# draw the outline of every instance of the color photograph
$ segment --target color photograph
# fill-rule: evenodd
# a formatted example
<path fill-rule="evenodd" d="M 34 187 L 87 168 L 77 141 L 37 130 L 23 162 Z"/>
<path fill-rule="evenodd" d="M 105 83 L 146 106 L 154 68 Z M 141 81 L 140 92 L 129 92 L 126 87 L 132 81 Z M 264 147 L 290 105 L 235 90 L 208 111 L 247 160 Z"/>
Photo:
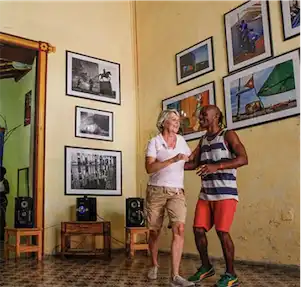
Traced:
<path fill-rule="evenodd" d="M 187 140 L 193 140 L 201 137 L 205 132 L 200 126 L 199 121 L 199 116 L 201 111 L 203 107 L 209 104 L 215 104 L 215 85 L 213 81 L 204 85 L 164 100 L 163 99 L 162 106 L 163 109 L 175 109 L 179 112 L 180 116 L 180 128 L 179 133 Z"/>
<path fill-rule="evenodd" d="M 248 1 L 248 2 L 240 6 L 225 14 L 225 24 L 228 60 L 228 68 L 229 72 L 235 71 L 270 57 L 273 55 L 272 51 L 270 31 L 270 27 L 267 1 Z"/>
<path fill-rule="evenodd" d="M 281 9 L 283 25 L 283 32 L 284 40 L 287 40 L 292 38 L 300 34 L 300 1 L 295 0 L 285 1 L 282 0 L 280 4 L 281 4 Z"/>
<path fill-rule="evenodd" d="M 120 104 L 120 64 L 72 52 L 68 51 L 66 53 L 67 60 L 66 95 L 90 99 L 115 104 Z"/>
<path fill-rule="evenodd" d="M 299 64 L 299 55 L 298 51 L 293 51 L 268 61 L 244 71 L 228 76 L 224 78 L 225 95 L 226 111 L 227 127 L 231 129 L 235 129 L 258 124 L 299 114 L 300 83 L 299 82 L 300 71 Z"/>
<path fill-rule="evenodd" d="M 213 41 L 211 37 L 177 54 L 176 55 L 177 77 L 177 83 L 180 84 L 194 78 L 214 70 L 213 47 Z"/>

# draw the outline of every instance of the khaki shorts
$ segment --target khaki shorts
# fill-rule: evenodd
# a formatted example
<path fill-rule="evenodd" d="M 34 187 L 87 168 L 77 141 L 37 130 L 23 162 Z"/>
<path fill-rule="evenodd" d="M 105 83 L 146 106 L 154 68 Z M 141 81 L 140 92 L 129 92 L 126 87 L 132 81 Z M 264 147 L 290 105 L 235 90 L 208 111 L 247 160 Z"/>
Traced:
<path fill-rule="evenodd" d="M 167 187 L 161 187 L 148 185 L 146 193 L 146 215 L 148 224 L 148 228 L 154 230 L 160 230 L 163 224 L 164 218 L 165 209 L 166 209 L 171 223 L 178 222 L 185 223 L 187 210 L 185 197 L 183 189 Z"/>

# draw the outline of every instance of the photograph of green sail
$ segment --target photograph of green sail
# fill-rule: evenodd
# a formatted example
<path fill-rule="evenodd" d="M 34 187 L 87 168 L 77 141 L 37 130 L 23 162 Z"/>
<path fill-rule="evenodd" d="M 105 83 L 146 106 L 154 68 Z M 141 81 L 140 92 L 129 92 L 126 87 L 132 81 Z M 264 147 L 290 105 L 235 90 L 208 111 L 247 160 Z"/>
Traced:
<path fill-rule="evenodd" d="M 236 74 L 224 78 L 227 126 L 230 128 L 239 128 L 262 123 L 294 115 L 299 113 L 299 67 L 299 56 L 298 51 L 294 51 L 276 58 Z"/>

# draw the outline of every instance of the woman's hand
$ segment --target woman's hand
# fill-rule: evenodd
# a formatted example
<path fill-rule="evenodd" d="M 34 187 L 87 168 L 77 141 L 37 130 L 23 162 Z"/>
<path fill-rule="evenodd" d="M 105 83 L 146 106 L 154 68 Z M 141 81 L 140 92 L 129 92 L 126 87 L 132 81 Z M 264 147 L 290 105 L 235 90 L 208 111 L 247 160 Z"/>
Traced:
<path fill-rule="evenodd" d="M 173 159 L 175 163 L 176 162 L 183 160 L 186 162 L 190 161 L 189 160 L 189 157 L 187 155 L 181 153 L 177 154 Z"/>

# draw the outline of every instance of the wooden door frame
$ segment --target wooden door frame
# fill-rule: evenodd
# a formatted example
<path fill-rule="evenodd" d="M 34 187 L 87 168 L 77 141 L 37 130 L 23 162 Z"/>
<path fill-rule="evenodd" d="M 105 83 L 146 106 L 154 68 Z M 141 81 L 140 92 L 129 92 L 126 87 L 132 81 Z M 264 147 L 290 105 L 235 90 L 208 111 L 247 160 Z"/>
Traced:
<path fill-rule="evenodd" d="M 43 41 L 36 41 L 1 32 L 0 33 L 0 43 L 4 43 L 15 46 L 22 47 L 37 51 L 37 61 L 36 84 L 36 94 L 35 117 L 35 123 L 34 156 L 34 170 L 33 174 L 34 176 L 33 193 L 35 200 L 34 220 L 35 227 L 44 229 L 44 185 L 45 157 L 45 133 L 46 129 L 45 124 L 46 98 L 47 72 L 47 63 L 48 53 L 55 52 L 55 47 Z M 42 249 L 44 254 L 44 232 L 42 232 Z"/>

